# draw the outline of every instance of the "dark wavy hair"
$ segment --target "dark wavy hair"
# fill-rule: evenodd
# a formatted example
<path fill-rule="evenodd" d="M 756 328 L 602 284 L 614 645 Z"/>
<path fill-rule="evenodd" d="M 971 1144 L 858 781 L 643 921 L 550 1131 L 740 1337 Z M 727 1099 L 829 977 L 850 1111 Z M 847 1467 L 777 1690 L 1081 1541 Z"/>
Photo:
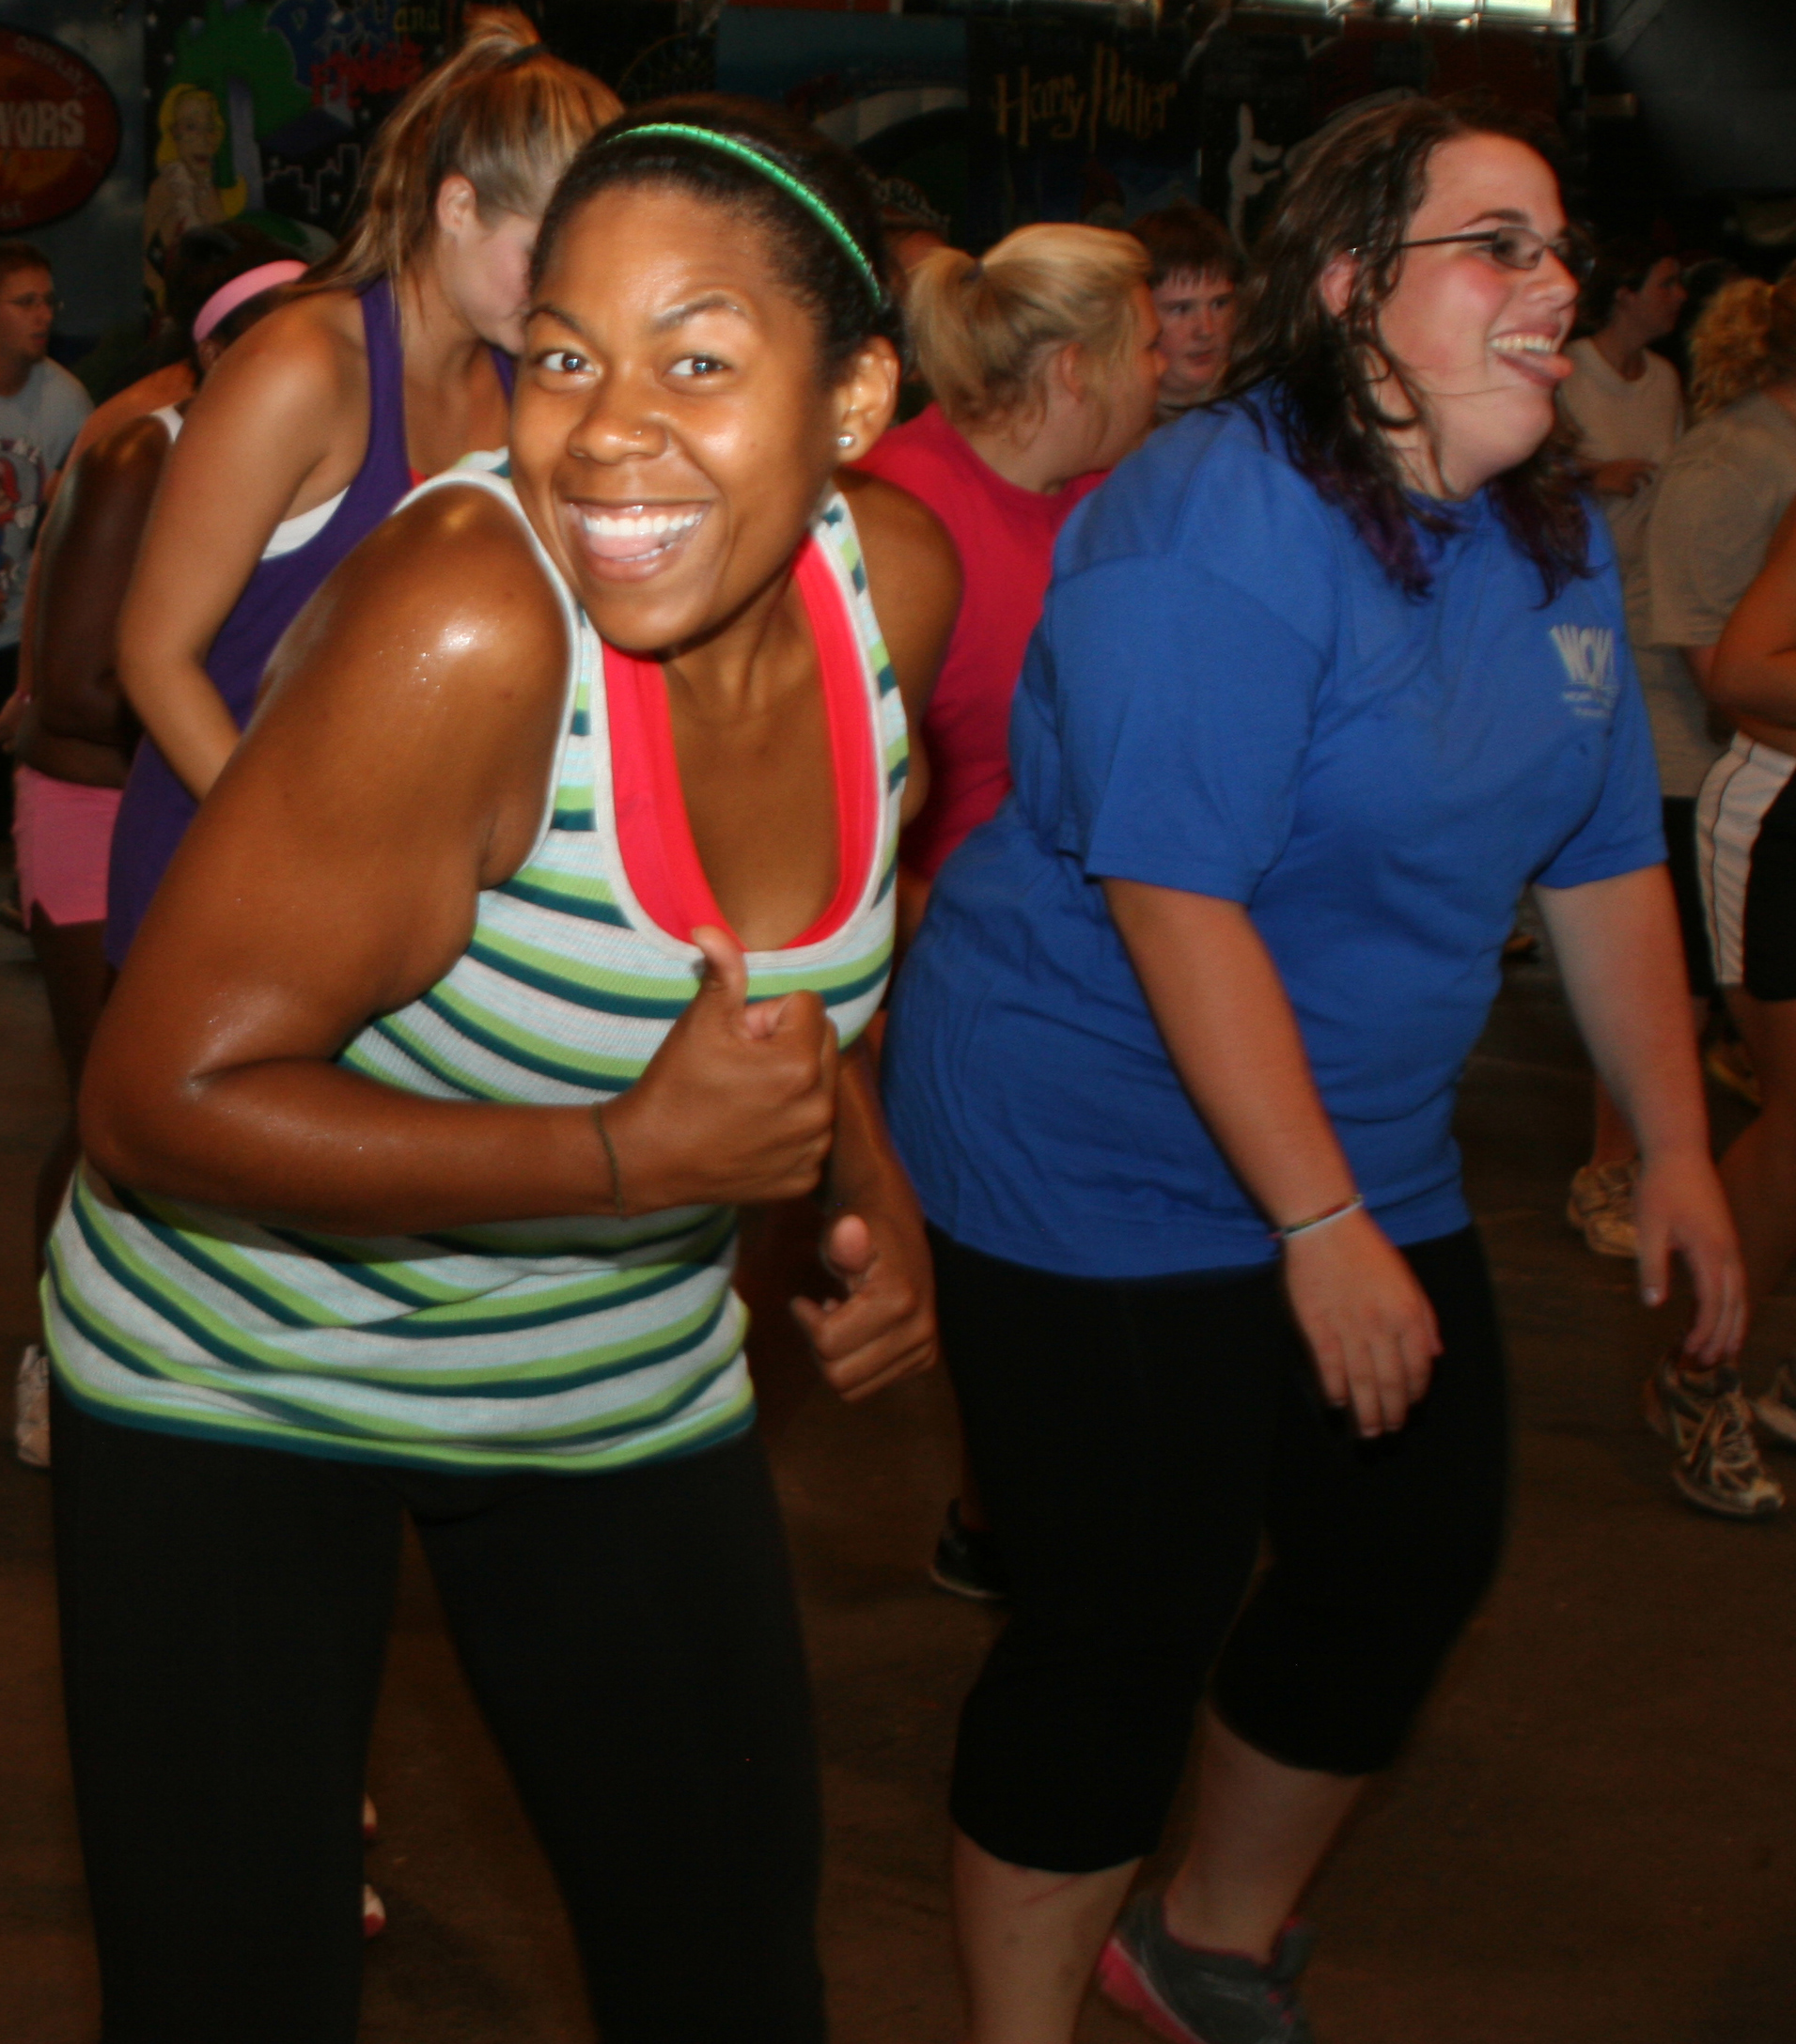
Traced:
<path fill-rule="evenodd" d="M 1293 462 L 1325 499 L 1340 505 L 1390 578 L 1411 596 L 1424 596 L 1432 585 L 1425 538 L 1460 528 L 1452 507 L 1425 503 L 1407 481 L 1388 436 L 1429 418 L 1426 401 L 1382 343 L 1379 317 L 1397 286 L 1408 227 L 1425 195 L 1429 162 L 1444 143 L 1480 133 L 1505 134 L 1546 154 L 1541 134 L 1490 104 L 1415 98 L 1350 115 L 1318 140 L 1292 177 L 1281 205 L 1257 244 L 1231 360 L 1218 400 L 1255 391 L 1285 434 Z M 1514 541 L 1538 568 L 1548 601 L 1574 577 L 1588 573 L 1588 514 L 1569 433 L 1556 428 L 1532 457 L 1490 483 L 1491 499 Z M 1352 287 L 1339 315 L 1327 310 L 1320 285 L 1331 262 L 1351 251 L 1356 258 Z M 1376 385 L 1388 376 L 1402 394 L 1412 415 L 1396 416 L 1380 405 Z"/>
<path fill-rule="evenodd" d="M 904 335 L 875 186 L 848 150 L 763 101 L 708 93 L 669 98 L 639 105 L 595 134 L 575 158 L 554 193 L 539 232 L 531 267 L 533 291 L 549 268 L 560 237 L 573 215 L 597 195 L 612 186 L 672 186 L 731 210 L 763 232 L 781 281 L 818 321 L 821 379 L 832 385 L 870 337 L 884 337 L 905 357 Z M 804 205 L 751 166 L 694 140 L 659 134 L 634 138 L 633 130 L 667 121 L 701 128 L 749 145 L 811 189 L 842 222 L 883 287 L 876 304 L 861 273 L 838 242 Z"/>

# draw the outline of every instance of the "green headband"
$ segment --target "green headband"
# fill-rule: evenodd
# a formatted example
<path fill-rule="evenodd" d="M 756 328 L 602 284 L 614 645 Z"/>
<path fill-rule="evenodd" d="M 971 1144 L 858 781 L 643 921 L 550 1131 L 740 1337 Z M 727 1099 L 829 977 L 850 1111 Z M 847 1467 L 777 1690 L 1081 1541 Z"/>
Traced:
<path fill-rule="evenodd" d="M 619 143 L 649 136 L 673 137 L 697 143 L 751 166 L 805 209 L 826 230 L 857 268 L 876 309 L 883 309 L 887 293 L 873 266 L 848 227 L 822 197 L 761 150 L 737 139 L 694 125 L 676 122 L 656 122 L 632 128 L 612 138 Z"/>

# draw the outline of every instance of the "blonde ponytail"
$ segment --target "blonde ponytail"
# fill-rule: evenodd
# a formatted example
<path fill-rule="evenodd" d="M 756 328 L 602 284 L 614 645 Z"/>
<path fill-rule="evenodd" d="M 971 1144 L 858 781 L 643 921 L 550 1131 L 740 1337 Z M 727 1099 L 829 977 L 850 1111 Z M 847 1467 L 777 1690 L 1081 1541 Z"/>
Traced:
<path fill-rule="evenodd" d="M 418 83 L 382 125 L 363 169 L 361 215 L 338 249 L 311 273 L 303 288 L 361 290 L 382 276 L 395 280 L 421 257 L 432 239 L 437 191 L 445 178 L 459 173 L 472 184 L 483 219 L 506 212 L 538 215 L 568 163 L 590 135 L 623 111 L 617 95 L 598 78 L 550 55 L 522 13 L 507 8 L 484 19 L 455 55 Z"/>
<path fill-rule="evenodd" d="M 908 273 L 904 308 L 921 374 L 945 414 L 958 428 L 985 425 L 1038 408 L 1046 365 L 1060 349 L 1076 344 L 1092 364 L 1101 385 L 1108 383 L 1139 344 L 1132 293 L 1148 277 L 1148 257 L 1137 242 L 1120 231 L 1071 224 L 1041 223 L 1016 229 L 978 261 L 960 250 L 939 249 L 927 256 Z"/>
<path fill-rule="evenodd" d="M 1693 408 L 1699 418 L 1722 409 L 1758 389 L 1796 379 L 1796 266 L 1773 286 L 1757 278 L 1738 278 L 1718 289 L 1695 323 L 1691 335 Z"/>

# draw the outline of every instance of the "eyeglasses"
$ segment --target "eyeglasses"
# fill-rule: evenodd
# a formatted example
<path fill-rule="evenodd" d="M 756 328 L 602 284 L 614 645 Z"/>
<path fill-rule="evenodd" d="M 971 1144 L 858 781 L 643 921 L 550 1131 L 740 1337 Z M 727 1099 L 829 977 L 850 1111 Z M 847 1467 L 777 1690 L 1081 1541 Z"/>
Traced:
<path fill-rule="evenodd" d="M 1594 251 L 1582 235 L 1570 230 L 1553 241 L 1522 226 L 1504 226 L 1495 228 L 1408 241 L 1398 244 L 1402 249 L 1460 243 L 1482 246 L 1498 265 L 1519 272 L 1537 271 L 1544 256 L 1550 251 L 1579 286 L 1588 278 L 1594 265 Z"/>
<path fill-rule="evenodd" d="M 55 315 L 63 302 L 53 293 L 33 293 L 21 296 L 0 300 L 0 305 L 31 311 L 40 307 Z"/>

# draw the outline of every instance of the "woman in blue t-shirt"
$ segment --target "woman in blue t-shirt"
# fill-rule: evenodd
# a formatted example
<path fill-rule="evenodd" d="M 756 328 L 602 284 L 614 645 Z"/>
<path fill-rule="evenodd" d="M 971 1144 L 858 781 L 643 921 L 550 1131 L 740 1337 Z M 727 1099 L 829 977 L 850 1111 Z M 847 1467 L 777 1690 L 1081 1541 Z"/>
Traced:
<path fill-rule="evenodd" d="M 932 1225 L 943 1330 L 974 1457 L 1014 1588 L 1013 1614 L 964 1709 L 954 1775 L 957 1913 L 976 2044 L 1067 2044 L 1094 1960 L 1106 1991 L 1168 2038 L 1305 2039 L 1289 1913 L 1367 1775 L 1389 1762 L 1497 1562 L 1506 1487 L 1505 1383 L 1491 1288 L 1461 1191 L 1450 1124 L 1460 1069 L 1487 1017 L 1518 890 L 1535 883 L 1595 1060 L 1639 1132 L 1642 1294 L 1658 1303 L 1677 1250 L 1696 1282 L 1691 1353 L 1714 1360 L 1737 1348 L 1743 1321 L 1739 1252 L 1709 1156 L 1650 751 L 1607 538 L 1549 439 L 1580 267 L 1548 164 L 1501 128 L 1420 99 L 1345 119 L 1299 172 L 1264 245 L 1225 401 L 1155 435 L 1069 523 L 1013 711 L 1011 803 L 945 866 L 901 982 L 884 1054 L 892 1125 Z M 1192 1849 L 1164 1895 L 1141 1897 L 1104 1943 L 1140 1861 L 1156 1848 L 1205 1682 L 1222 1643 Z M 1264 1533 L 1273 1559 L 1242 1609 Z"/>

